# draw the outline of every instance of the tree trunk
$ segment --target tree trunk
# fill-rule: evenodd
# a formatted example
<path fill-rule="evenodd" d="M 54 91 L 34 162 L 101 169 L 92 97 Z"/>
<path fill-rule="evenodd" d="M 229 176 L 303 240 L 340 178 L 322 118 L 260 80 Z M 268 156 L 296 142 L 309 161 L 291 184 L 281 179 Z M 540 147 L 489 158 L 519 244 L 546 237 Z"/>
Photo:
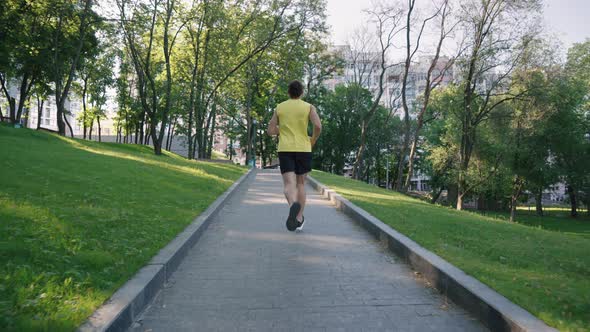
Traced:
<path fill-rule="evenodd" d="M 144 143 L 145 145 L 145 123 L 146 113 L 144 109 L 142 112 L 142 116 L 140 122 L 139 129 L 140 127 L 139 138 L 139 144 L 143 145 Z M 136 143 L 137 145 L 137 142 Z"/>
<path fill-rule="evenodd" d="M 146 114 L 144 109 L 142 112 L 142 116 L 139 123 L 139 133 L 137 138 L 136 136 L 136 144 L 140 144 L 143 145 L 144 143 L 144 134 L 145 124 L 145 120 Z"/>
<path fill-rule="evenodd" d="M 458 197 L 458 186 L 455 184 L 450 184 L 452 185 L 448 185 L 447 192 L 447 202 L 449 206 L 455 206 L 457 205 Z"/>
<path fill-rule="evenodd" d="M 510 216 L 509 220 L 510 222 L 514 222 L 515 221 L 517 202 L 520 195 L 520 184 L 515 185 L 519 188 L 514 188 L 511 197 L 510 212 Z"/>
<path fill-rule="evenodd" d="M 215 127 L 216 123 L 216 104 L 213 104 L 212 109 L 212 117 L 210 127 L 210 134 L 207 149 L 207 157 L 210 158 L 212 157 L 212 148 L 214 140 Z"/>
<path fill-rule="evenodd" d="M 439 189 L 435 191 L 433 189 L 433 195 L 431 201 L 432 204 L 435 204 L 442 193 L 443 189 L 441 186 Z"/>
<path fill-rule="evenodd" d="M 474 138 L 473 128 L 467 128 L 464 126 L 464 130 L 462 136 L 460 155 L 459 174 L 457 186 L 458 191 L 457 198 L 457 210 L 462 210 L 463 198 L 467 191 L 466 175 L 468 170 L 473 144 Z M 468 122 L 472 121 L 469 118 L 467 121 Z M 465 132 L 467 130 L 472 132 Z"/>
<path fill-rule="evenodd" d="M 87 106 L 86 101 L 87 87 L 88 77 L 85 77 L 83 81 L 82 101 L 83 109 L 83 139 L 86 139 L 87 133 Z"/>
<path fill-rule="evenodd" d="M 29 122 L 30 106 L 29 107 L 23 109 L 23 111 L 21 117 L 23 124 L 23 125 L 25 128 L 29 128 Z M 28 97 L 27 103 L 30 105 L 30 96 Z"/>
<path fill-rule="evenodd" d="M 194 159 L 194 147 L 192 139 L 193 131 L 193 119 L 195 111 L 195 87 L 197 75 L 197 71 L 199 59 L 199 36 L 197 36 L 197 43 L 195 47 L 195 63 L 192 71 L 191 80 L 191 84 L 189 100 L 188 128 L 187 132 L 188 154 L 187 152 L 188 159 Z M 200 29 L 199 32 L 200 35 Z"/>
<path fill-rule="evenodd" d="M 148 145 L 152 144 L 150 142 L 151 124 L 150 125 L 150 126 L 146 128 L 146 130 L 145 135 L 143 139 L 144 145 Z"/>
<path fill-rule="evenodd" d="M 6 86 L 6 82 L 4 78 L 0 78 L 0 82 L 2 87 L 2 89 L 9 104 L 9 108 L 7 114 L 8 118 L 9 118 L 11 123 L 15 123 L 16 111 L 16 101 L 14 97 L 10 96 L 10 94 L 9 94 Z"/>
<path fill-rule="evenodd" d="M 154 151 L 156 155 L 161 155 L 162 153 L 162 142 L 158 140 L 156 134 L 152 134 L 151 136 L 153 143 Z"/>
<path fill-rule="evenodd" d="M 29 80 L 29 74 L 25 73 L 22 78 L 20 89 L 19 103 L 18 106 L 17 110 L 13 123 L 20 123 L 22 113 L 24 108 L 25 102 L 29 95 L 29 93 L 34 82 L 34 77 Z"/>
<path fill-rule="evenodd" d="M 361 165 L 363 161 L 363 156 L 365 148 L 366 142 L 366 138 L 367 124 L 364 118 L 361 124 L 361 132 L 360 143 L 355 159 L 355 163 L 353 164 L 352 177 L 355 179 L 360 180 L 361 178 L 361 173 L 360 169 L 363 167 Z"/>
<path fill-rule="evenodd" d="M 410 129 L 409 118 L 404 120 L 404 137 L 401 150 L 400 155 L 398 166 L 397 177 L 395 183 L 395 190 L 403 192 L 407 190 L 404 185 L 403 180 L 403 174 L 405 163 L 405 159 L 409 142 Z"/>
<path fill-rule="evenodd" d="M 578 216 L 577 207 L 577 196 L 575 188 L 568 184 L 568 185 L 567 189 L 570 200 L 571 208 L 570 216 L 575 218 L 576 217 Z"/>
<path fill-rule="evenodd" d="M 37 97 L 37 104 L 38 108 L 37 113 L 38 113 L 37 122 L 37 129 L 38 131 L 41 127 L 42 109 L 43 111 L 44 100 L 42 100 L 38 95 Z"/>
<path fill-rule="evenodd" d="M 59 88 L 56 88 L 56 107 L 57 109 L 56 116 L 58 131 L 59 135 L 64 136 L 65 136 L 65 124 L 63 118 L 64 120 L 64 108 L 65 108 L 64 104 L 65 100 L 62 100 L 61 95 L 58 91 L 61 91 L 61 84 L 56 83 L 56 86 L 59 86 Z"/>
<path fill-rule="evenodd" d="M 164 149 L 168 150 L 168 146 L 170 142 L 170 135 L 173 124 L 171 120 L 168 125 L 168 127 L 165 134 L 166 138 L 164 144 Z"/>
<path fill-rule="evenodd" d="M 459 193 L 458 192 L 456 203 L 456 209 L 458 210 L 462 210 L 463 208 L 463 195 L 462 195 Z M 460 186 L 459 187 L 460 189 Z"/>
<path fill-rule="evenodd" d="M 125 113 L 125 126 L 124 124 L 125 130 L 123 140 L 124 143 L 129 143 L 130 127 L 130 123 L 128 114 L 128 110 L 126 110 Z"/>
<path fill-rule="evenodd" d="M 92 136 L 94 121 L 94 119 L 92 118 L 90 123 L 89 130 L 89 134 L 88 139 L 91 140 L 92 140 Z"/>
<path fill-rule="evenodd" d="M 170 151 L 171 147 L 171 140 L 173 136 L 173 134 L 174 128 L 176 124 L 177 118 L 173 121 L 175 122 L 170 121 L 167 134 L 166 145 L 165 144 L 166 150 Z"/>
<path fill-rule="evenodd" d="M 420 128 L 421 130 L 422 123 L 421 125 L 422 120 L 420 117 L 418 120 L 418 124 L 413 138 L 408 159 L 408 171 L 404 185 L 404 191 L 407 191 L 410 186 L 414 168 L 414 160 L 416 155 L 416 151 L 418 142 L 418 135 Z"/>
<path fill-rule="evenodd" d="M 98 141 L 101 142 L 101 129 L 100 116 L 97 116 L 98 133 Z"/>
<path fill-rule="evenodd" d="M 196 134 L 193 137 L 193 154 L 199 147 L 197 146 L 198 142 L 198 138 Z M 195 159 L 195 155 L 193 155 L 192 159 Z"/>
<path fill-rule="evenodd" d="M 9 117 L 12 124 L 16 123 L 15 116 L 16 118 L 16 102 L 15 98 L 10 96 L 8 100 L 9 104 Z"/>
<path fill-rule="evenodd" d="M 68 120 L 67 121 L 67 116 L 64 112 L 63 114 L 63 118 L 64 122 L 67 126 L 70 131 L 71 138 L 74 138 L 74 136 L 72 128 Z M 66 135 L 65 131 L 64 133 L 64 137 Z"/>
<path fill-rule="evenodd" d="M 380 144 L 377 144 L 376 159 L 376 174 L 377 186 L 380 186 L 381 182 L 381 175 L 380 170 L 381 164 L 380 166 L 381 158 L 381 154 L 380 152 L 381 148 Z"/>
<path fill-rule="evenodd" d="M 535 194 L 536 212 L 538 216 L 542 216 L 544 215 L 543 211 L 542 198 L 543 189 L 544 188 L 540 187 L 539 188 Z"/>
<path fill-rule="evenodd" d="M 409 108 L 407 100 L 407 89 L 409 72 L 413 56 L 416 52 L 412 52 L 411 31 L 412 24 L 411 23 L 412 14 L 415 4 L 415 0 L 408 0 L 408 10 L 406 16 L 406 25 L 405 29 L 406 33 L 406 55 L 402 80 L 401 96 L 402 98 L 402 108 L 404 112 L 404 124 L 403 129 L 404 129 L 402 146 L 400 152 L 400 161 L 398 164 L 398 169 L 395 184 L 395 190 L 404 192 L 408 189 L 402 182 L 406 156 L 408 148 L 410 135 L 410 129 Z M 417 43 L 419 43 L 421 32 L 419 33 Z"/>

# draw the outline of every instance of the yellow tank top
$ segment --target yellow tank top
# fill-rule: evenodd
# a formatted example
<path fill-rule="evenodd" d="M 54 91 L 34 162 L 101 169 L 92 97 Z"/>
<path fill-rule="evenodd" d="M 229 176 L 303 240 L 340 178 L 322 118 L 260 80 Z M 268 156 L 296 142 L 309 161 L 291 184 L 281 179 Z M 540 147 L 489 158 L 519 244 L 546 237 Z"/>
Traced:
<path fill-rule="evenodd" d="M 311 105 L 310 104 L 299 99 L 290 99 L 281 103 L 277 107 L 277 113 L 279 125 L 279 139 L 278 152 L 311 152 L 311 143 L 307 131 L 308 126 L 310 109 Z"/>

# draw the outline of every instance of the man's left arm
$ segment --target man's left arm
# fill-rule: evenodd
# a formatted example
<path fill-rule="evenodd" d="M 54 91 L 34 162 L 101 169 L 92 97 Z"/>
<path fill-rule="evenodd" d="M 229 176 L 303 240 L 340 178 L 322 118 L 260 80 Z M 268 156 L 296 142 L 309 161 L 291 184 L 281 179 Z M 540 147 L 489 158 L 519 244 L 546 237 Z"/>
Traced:
<path fill-rule="evenodd" d="M 314 146 L 318 139 L 320 135 L 322 128 L 321 121 L 315 107 L 311 104 L 310 109 L 309 117 L 313 125 L 313 135 L 310 140 L 311 142 L 312 147 Z"/>

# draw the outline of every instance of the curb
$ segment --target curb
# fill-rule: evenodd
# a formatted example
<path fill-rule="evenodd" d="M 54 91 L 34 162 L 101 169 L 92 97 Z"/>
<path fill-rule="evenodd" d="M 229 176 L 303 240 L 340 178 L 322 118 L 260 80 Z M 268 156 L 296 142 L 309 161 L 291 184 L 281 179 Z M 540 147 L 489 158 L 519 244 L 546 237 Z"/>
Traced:
<path fill-rule="evenodd" d="M 254 172 L 250 169 L 233 184 L 190 224 L 170 242 L 129 280 L 122 286 L 77 329 L 81 332 L 94 331 L 126 331 L 163 286 L 188 252 L 198 240 L 213 219 L 221 209 L 226 201 L 234 194 L 237 188 Z"/>
<path fill-rule="evenodd" d="M 404 235 L 396 231 L 356 205 L 311 177 L 308 177 L 310 184 L 337 207 L 384 244 L 388 249 L 407 262 L 415 271 L 419 272 L 433 285 L 441 292 L 477 318 L 492 331 L 528 331 L 532 332 L 557 331 L 524 309 L 509 300 L 489 287 L 418 244 Z"/>

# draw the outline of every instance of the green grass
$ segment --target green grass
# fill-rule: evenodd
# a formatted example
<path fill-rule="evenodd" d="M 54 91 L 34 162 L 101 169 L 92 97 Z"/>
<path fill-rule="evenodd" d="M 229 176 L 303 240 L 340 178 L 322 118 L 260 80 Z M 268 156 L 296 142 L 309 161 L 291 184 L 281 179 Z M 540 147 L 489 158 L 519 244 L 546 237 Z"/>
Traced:
<path fill-rule="evenodd" d="M 214 150 L 212 152 L 212 159 L 228 160 L 228 159 L 225 154 L 222 153 Z"/>
<path fill-rule="evenodd" d="M 489 286 L 551 325 L 563 331 L 589 331 L 590 323 L 590 240 L 582 236 L 563 233 L 508 222 L 470 212 L 460 211 L 434 205 L 357 181 L 314 170 L 313 177 L 341 194 L 376 217 Z"/>
<path fill-rule="evenodd" d="M 231 165 L 189 161 L 173 154 L 154 156 L 151 147 L 91 142 L 71 139 L 25 129 L 15 129 L 0 125 L 0 330 L 39 330 L 54 331 L 73 330 L 80 324 L 119 287 L 206 208 L 238 178 L 247 170 Z"/>
<path fill-rule="evenodd" d="M 551 209 L 553 208 L 544 209 L 544 216 L 541 217 L 535 214 L 534 207 L 530 211 L 525 207 L 517 209 L 516 217 L 515 221 L 520 224 L 552 231 L 560 232 L 565 234 L 582 236 L 590 239 L 590 218 L 585 212 L 580 212 L 577 218 L 571 218 L 569 209 Z M 503 220 L 509 220 L 509 212 L 500 212 L 492 211 L 478 212 L 477 213 Z"/>

